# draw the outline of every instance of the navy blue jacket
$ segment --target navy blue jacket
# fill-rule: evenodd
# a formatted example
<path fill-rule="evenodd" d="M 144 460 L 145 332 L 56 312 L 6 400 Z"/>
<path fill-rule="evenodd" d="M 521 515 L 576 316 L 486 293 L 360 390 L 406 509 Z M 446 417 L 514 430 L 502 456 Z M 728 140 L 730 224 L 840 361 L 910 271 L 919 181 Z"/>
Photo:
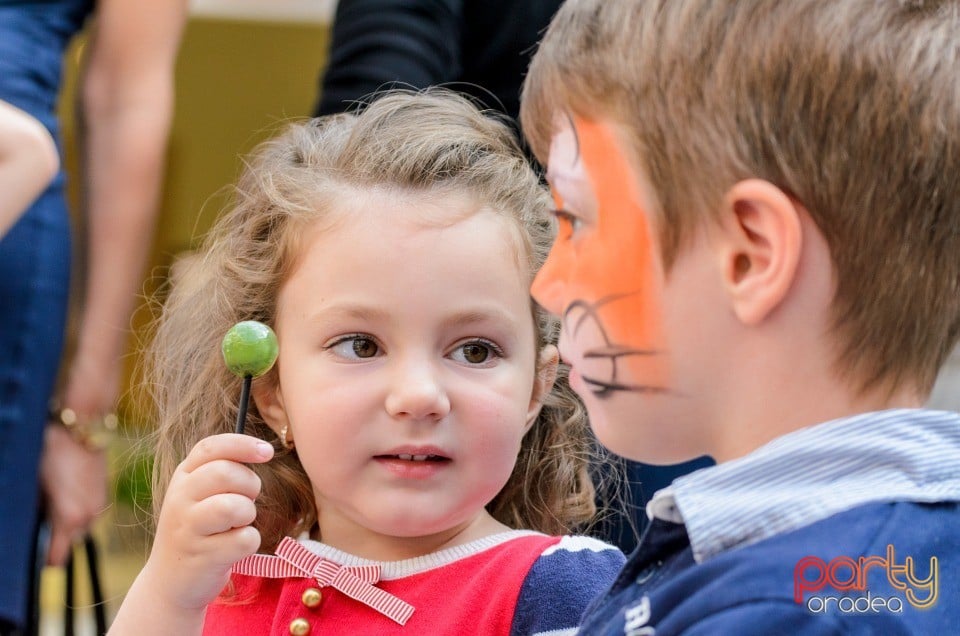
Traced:
<path fill-rule="evenodd" d="M 655 519 L 609 592 L 588 610 L 579 633 L 616 635 L 813 634 L 960 634 L 960 507 L 958 503 L 925 504 L 901 502 L 865 505 L 840 513 L 794 531 L 726 552 L 696 565 L 683 525 Z M 856 589 L 855 570 L 835 559 L 850 557 L 859 569 L 860 558 L 877 557 L 867 563 L 863 589 Z M 893 585 L 888 574 L 888 545 L 893 548 Z M 908 584 L 906 590 L 896 589 L 895 584 L 908 582 L 907 573 L 923 584 Z M 908 590 L 918 605 L 933 601 L 925 610 L 915 607 L 908 597 Z M 802 560 L 814 556 L 822 561 L 803 567 Z M 937 576 L 930 580 L 932 558 L 936 559 Z M 845 591 L 835 589 L 831 583 L 854 587 Z M 826 575 L 819 590 L 817 582 L 833 568 L 833 579 Z M 903 571 L 909 557 L 913 567 Z"/>

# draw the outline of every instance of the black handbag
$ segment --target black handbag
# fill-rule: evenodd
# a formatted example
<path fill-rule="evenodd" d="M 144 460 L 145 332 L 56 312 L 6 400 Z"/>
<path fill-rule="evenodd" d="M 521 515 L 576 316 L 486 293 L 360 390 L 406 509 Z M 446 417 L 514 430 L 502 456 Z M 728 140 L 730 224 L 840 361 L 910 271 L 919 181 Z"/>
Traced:
<path fill-rule="evenodd" d="M 99 557 L 96 543 L 92 535 L 86 534 L 83 540 L 83 547 L 91 591 L 97 636 L 105 636 L 107 629 L 107 625 L 104 598 L 99 575 Z M 75 636 L 75 606 L 74 599 L 76 564 L 75 554 L 79 546 L 75 546 L 68 559 L 65 568 L 65 598 L 64 621 L 64 636 Z"/>
<path fill-rule="evenodd" d="M 106 610 L 99 572 L 99 556 L 96 542 L 92 535 L 86 534 L 81 544 L 76 544 L 71 551 L 65 566 L 65 581 L 63 619 L 63 636 L 73 636 L 77 635 L 75 598 L 77 567 L 76 554 L 82 550 L 92 597 L 95 627 L 97 636 L 105 636 L 107 629 Z M 49 543 L 49 528 L 46 522 L 41 522 L 37 532 L 31 586 L 33 590 L 28 616 L 27 634 L 34 636 L 39 633 L 40 617 L 40 587 L 41 577 L 46 558 L 47 547 Z"/>

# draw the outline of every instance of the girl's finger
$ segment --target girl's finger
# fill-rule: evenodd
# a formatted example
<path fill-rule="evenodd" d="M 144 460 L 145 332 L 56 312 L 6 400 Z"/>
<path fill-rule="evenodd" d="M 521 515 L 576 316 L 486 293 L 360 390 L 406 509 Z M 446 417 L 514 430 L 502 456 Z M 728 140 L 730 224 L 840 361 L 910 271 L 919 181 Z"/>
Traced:
<path fill-rule="evenodd" d="M 259 494 L 261 489 L 261 481 L 258 475 L 246 465 L 230 460 L 217 459 L 201 465 L 188 474 L 183 476 L 184 494 L 193 501 L 200 501 L 219 494 L 228 493 L 235 493 L 254 500 Z"/>
<path fill-rule="evenodd" d="M 211 563 L 217 563 L 229 567 L 239 560 L 254 553 L 259 549 L 261 541 L 260 535 L 256 528 L 248 525 L 242 527 L 231 529 L 206 539 L 205 552 Z"/>
<path fill-rule="evenodd" d="M 254 502 L 249 498 L 242 495 L 231 493 L 214 495 L 197 503 L 192 507 L 185 521 L 196 535 L 206 537 L 230 531 L 234 529 L 248 526 L 256 519 L 256 508 Z"/>
<path fill-rule="evenodd" d="M 218 459 L 222 459 L 245 463 L 264 463 L 270 460 L 274 453 L 272 445 L 264 441 L 247 435 L 227 433 L 207 437 L 198 442 L 180 465 L 181 470 L 188 473 L 202 465 Z"/>

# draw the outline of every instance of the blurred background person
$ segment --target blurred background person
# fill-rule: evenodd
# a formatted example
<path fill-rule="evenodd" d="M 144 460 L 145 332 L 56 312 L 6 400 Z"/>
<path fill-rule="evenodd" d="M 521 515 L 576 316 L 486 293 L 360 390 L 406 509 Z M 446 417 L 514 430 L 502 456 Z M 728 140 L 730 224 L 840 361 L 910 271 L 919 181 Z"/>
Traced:
<path fill-rule="evenodd" d="M 0 298 L 6 307 L 0 319 L 0 489 L 0 569 L 5 575 L 0 590 L 0 634 L 19 634 L 27 620 L 32 551 L 39 504 L 38 470 L 51 531 L 48 562 L 62 565 L 73 542 L 106 506 L 106 458 L 96 433 L 114 408 L 123 372 L 121 359 L 151 240 L 173 106 L 173 71 L 187 0 L 136 4 L 122 0 L 0 0 L 0 98 L 38 119 L 59 141 L 56 109 L 62 78 L 63 53 L 71 39 L 93 18 L 86 47 L 78 107 L 83 231 L 75 245 L 75 260 L 85 266 L 74 278 L 79 297 L 74 352 L 64 370 L 63 391 L 52 395 L 63 352 L 71 275 L 71 221 L 65 198 L 65 178 L 61 171 L 0 242 Z"/>
<path fill-rule="evenodd" d="M 323 115 L 350 109 L 361 99 L 379 89 L 402 87 L 422 88 L 441 84 L 473 97 L 484 107 L 505 112 L 515 124 L 519 111 L 520 87 L 530 58 L 543 30 L 563 0 L 339 0 L 332 26 L 332 40 L 327 64 L 321 78 L 319 99 L 314 114 Z"/>

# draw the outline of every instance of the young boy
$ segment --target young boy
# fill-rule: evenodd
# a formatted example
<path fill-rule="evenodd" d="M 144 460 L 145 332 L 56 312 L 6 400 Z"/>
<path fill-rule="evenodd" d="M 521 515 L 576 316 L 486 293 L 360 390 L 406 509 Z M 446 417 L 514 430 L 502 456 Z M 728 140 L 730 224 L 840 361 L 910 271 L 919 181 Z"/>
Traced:
<path fill-rule="evenodd" d="M 538 158 L 545 162 L 557 204 L 558 238 L 532 289 L 536 300 L 564 318 L 560 347 L 599 439 L 614 451 L 638 461 L 667 463 L 710 454 L 719 464 L 677 479 L 647 506 L 651 525 L 618 581 L 584 618 L 582 634 L 703 634 L 952 633 L 960 623 L 960 414 L 920 409 L 944 360 L 960 333 L 960 1 L 893 0 L 567 0 L 553 21 L 528 72 L 522 106 L 523 127 Z"/>

